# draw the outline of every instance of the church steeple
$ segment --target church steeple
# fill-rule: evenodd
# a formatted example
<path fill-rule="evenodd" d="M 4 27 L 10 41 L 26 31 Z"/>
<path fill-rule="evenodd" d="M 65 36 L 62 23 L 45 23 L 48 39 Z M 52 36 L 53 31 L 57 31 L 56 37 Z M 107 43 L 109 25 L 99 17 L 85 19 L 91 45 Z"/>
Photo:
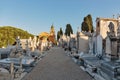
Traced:
<path fill-rule="evenodd" d="M 53 42 L 55 45 L 56 41 L 55 34 L 55 30 L 53 24 L 52 24 L 50 29 L 50 33 L 49 40 Z"/>
<path fill-rule="evenodd" d="M 50 35 L 55 35 L 55 32 L 53 24 L 52 23 L 50 31 Z"/>

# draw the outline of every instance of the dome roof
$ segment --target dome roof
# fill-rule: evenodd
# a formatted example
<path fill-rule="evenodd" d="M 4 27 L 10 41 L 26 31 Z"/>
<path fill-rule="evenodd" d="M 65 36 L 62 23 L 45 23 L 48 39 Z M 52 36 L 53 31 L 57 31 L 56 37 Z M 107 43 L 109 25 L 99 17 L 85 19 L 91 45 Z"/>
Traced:
<path fill-rule="evenodd" d="M 43 32 L 39 34 L 39 38 L 44 37 L 49 37 L 49 33 L 45 32 Z"/>

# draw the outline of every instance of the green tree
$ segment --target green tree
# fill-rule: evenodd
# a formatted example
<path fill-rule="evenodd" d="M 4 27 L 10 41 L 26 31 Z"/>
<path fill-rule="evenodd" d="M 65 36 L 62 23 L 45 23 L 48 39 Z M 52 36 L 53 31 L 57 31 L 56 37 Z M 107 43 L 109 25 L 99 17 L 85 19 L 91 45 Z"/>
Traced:
<path fill-rule="evenodd" d="M 66 27 L 65 31 L 65 35 L 71 36 L 69 35 L 74 33 L 73 32 L 72 28 L 70 24 L 67 24 Z"/>
<path fill-rule="evenodd" d="M 92 18 L 90 14 L 89 14 L 85 17 L 84 18 L 84 19 L 81 25 L 81 30 L 83 31 L 90 32 L 88 31 L 93 32 L 94 32 L 93 25 Z"/>
<path fill-rule="evenodd" d="M 57 34 L 57 40 L 59 40 L 60 36 L 60 31 L 58 31 Z"/>
<path fill-rule="evenodd" d="M 4 46 L 5 48 L 8 44 L 9 43 L 11 45 L 14 43 L 17 36 L 21 36 L 19 37 L 23 39 L 28 39 L 30 36 L 33 37 L 33 35 L 29 33 L 28 32 L 21 29 L 9 26 L 2 26 L 4 27 L 0 27 L 0 47 Z"/>
<path fill-rule="evenodd" d="M 59 33 L 60 31 L 60 35 L 63 35 L 63 32 L 61 27 Z"/>
<path fill-rule="evenodd" d="M 86 22 L 82 22 L 82 25 L 81 30 L 84 31 L 88 32 L 89 31 L 89 27 L 87 23 Z"/>
<path fill-rule="evenodd" d="M 92 16 L 89 14 L 88 13 L 88 17 L 87 15 L 89 22 L 89 29 L 92 33 L 94 31 L 93 26 Z"/>

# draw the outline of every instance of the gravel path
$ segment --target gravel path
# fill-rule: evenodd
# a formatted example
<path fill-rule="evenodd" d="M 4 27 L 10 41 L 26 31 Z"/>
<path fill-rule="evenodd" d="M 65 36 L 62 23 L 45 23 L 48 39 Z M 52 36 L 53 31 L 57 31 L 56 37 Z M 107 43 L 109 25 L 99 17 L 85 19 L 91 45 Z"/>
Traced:
<path fill-rule="evenodd" d="M 30 73 L 25 76 L 23 80 L 92 80 L 92 78 L 85 72 L 80 69 L 79 66 L 74 63 L 72 59 L 65 54 L 64 50 L 58 47 L 55 47 L 51 49 L 48 53 L 37 65 Z"/>

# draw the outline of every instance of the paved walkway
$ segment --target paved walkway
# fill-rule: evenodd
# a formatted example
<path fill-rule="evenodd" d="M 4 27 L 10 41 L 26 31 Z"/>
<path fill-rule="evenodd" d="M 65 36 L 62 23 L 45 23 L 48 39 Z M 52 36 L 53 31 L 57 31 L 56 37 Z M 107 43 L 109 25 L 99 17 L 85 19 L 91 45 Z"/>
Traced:
<path fill-rule="evenodd" d="M 92 78 L 85 72 L 80 69 L 79 66 L 74 63 L 72 59 L 65 54 L 64 50 L 58 47 L 53 47 L 55 48 L 52 48 L 49 52 L 38 64 L 28 75 L 27 74 L 23 80 L 92 80 Z"/>

